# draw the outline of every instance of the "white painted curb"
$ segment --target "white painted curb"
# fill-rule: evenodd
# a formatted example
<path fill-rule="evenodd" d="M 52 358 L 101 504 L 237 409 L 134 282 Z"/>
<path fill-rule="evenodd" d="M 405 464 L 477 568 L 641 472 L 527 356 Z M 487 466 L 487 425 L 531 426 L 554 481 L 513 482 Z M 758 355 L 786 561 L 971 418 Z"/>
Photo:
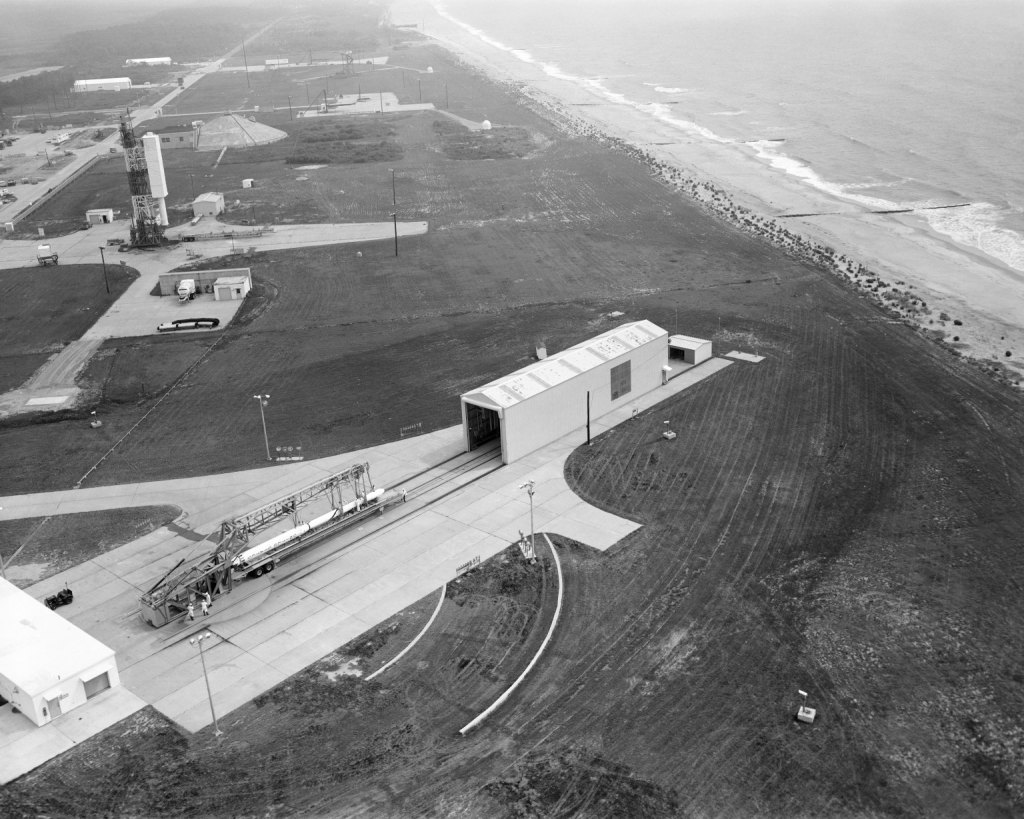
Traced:
<path fill-rule="evenodd" d="M 447 585 L 446 583 L 441 590 L 440 598 L 431 617 L 416 637 L 397 655 L 376 671 L 366 677 L 365 680 L 370 680 L 383 672 L 396 663 L 409 651 L 413 648 L 429 629 L 438 615 L 445 598 Z"/>
<path fill-rule="evenodd" d="M 548 535 L 544 533 L 543 535 L 550 549 L 555 562 L 558 580 L 558 591 L 556 609 L 551 624 L 542 644 L 530 662 L 521 674 L 512 684 L 493 704 L 462 728 L 459 733 L 464 735 L 477 726 L 505 702 L 522 682 L 539 660 L 553 636 L 559 619 L 563 600 L 564 587 L 562 571 L 560 561 Z"/>

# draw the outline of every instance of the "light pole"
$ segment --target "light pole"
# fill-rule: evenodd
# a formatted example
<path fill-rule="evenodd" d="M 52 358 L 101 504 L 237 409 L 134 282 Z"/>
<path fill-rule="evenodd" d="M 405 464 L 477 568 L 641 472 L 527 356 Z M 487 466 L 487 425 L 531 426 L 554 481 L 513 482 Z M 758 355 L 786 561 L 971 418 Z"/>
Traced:
<path fill-rule="evenodd" d="M 536 555 L 535 544 L 534 522 L 533 501 L 535 481 L 529 480 L 518 488 L 522 489 L 526 489 L 529 496 L 530 506 L 530 519 L 531 541 L 531 551 Z"/>
<path fill-rule="evenodd" d="M 101 261 L 103 269 L 104 280 L 106 292 L 108 295 L 110 292 L 109 284 L 107 276 L 107 270 L 105 262 L 104 247 L 100 246 L 99 250 L 101 254 Z"/>
<path fill-rule="evenodd" d="M 207 690 L 211 713 L 214 725 L 214 735 L 219 738 L 222 734 L 219 728 L 213 702 L 211 689 L 209 682 L 203 646 L 203 640 L 213 638 L 212 633 L 208 632 L 189 639 L 191 645 L 198 645 L 200 653 L 205 682 Z"/>
<path fill-rule="evenodd" d="M 395 169 L 391 168 L 393 169 L 389 169 L 392 175 L 393 201 L 393 206 L 397 209 L 396 188 L 395 173 Z"/>
<path fill-rule="evenodd" d="M 270 397 L 270 394 L 257 394 L 252 397 L 258 401 L 260 412 L 263 431 L 265 441 L 267 461 L 271 461 L 272 460 L 269 448 L 269 442 L 267 434 L 267 430 L 265 420 L 265 415 L 263 409 Z"/>
<path fill-rule="evenodd" d="M 293 118 L 292 105 L 291 101 L 291 97 L 290 95 L 286 98 L 288 99 L 289 115 L 289 119 L 292 120 Z"/>
<path fill-rule="evenodd" d="M 394 236 L 395 254 L 396 258 L 399 255 L 398 250 L 398 244 L 397 221 L 397 212 L 394 212 L 390 215 L 393 217 L 394 225 Z"/>
<path fill-rule="evenodd" d="M 190 180 L 191 191 L 193 200 L 194 201 L 196 197 L 194 185 L 194 173 L 187 173 Z"/>

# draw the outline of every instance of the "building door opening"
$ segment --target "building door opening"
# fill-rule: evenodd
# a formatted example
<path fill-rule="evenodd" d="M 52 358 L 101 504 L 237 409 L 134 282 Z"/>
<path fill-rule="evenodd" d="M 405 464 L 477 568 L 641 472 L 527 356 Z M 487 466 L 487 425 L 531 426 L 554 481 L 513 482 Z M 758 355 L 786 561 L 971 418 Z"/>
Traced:
<path fill-rule="evenodd" d="M 91 698 L 110 687 L 108 672 L 104 672 L 98 676 L 84 682 L 84 686 L 87 700 Z"/>
<path fill-rule="evenodd" d="M 467 402 L 467 422 L 469 430 L 470 451 L 488 442 L 500 438 L 501 433 L 499 416 L 496 410 L 481 407 Z"/>
<path fill-rule="evenodd" d="M 56 698 L 47 700 L 47 708 L 50 714 L 51 718 L 55 718 L 61 715 L 62 713 L 59 696 Z"/>

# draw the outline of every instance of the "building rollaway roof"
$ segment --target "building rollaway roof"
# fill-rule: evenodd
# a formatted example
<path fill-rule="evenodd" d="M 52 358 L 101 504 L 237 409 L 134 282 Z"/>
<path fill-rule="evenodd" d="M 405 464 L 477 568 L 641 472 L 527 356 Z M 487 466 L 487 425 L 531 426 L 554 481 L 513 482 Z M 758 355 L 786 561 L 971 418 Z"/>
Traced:
<path fill-rule="evenodd" d="M 622 325 L 500 378 L 462 396 L 465 400 L 495 409 L 508 408 L 543 391 L 665 335 L 665 331 L 647 319 Z"/>

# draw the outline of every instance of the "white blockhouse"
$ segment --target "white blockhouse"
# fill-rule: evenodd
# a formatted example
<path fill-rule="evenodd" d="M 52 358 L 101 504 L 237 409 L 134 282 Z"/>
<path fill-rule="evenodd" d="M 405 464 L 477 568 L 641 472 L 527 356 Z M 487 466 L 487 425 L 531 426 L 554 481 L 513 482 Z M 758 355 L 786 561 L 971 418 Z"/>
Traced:
<path fill-rule="evenodd" d="M 0 704 L 9 703 L 39 727 L 107 690 L 120 684 L 114 651 L 103 644 L 5 579 L 0 578 L 0 676 Z"/>
<path fill-rule="evenodd" d="M 712 358 L 712 342 L 708 340 L 677 334 L 669 337 L 670 356 L 682 358 L 686 364 L 698 364 Z"/>

